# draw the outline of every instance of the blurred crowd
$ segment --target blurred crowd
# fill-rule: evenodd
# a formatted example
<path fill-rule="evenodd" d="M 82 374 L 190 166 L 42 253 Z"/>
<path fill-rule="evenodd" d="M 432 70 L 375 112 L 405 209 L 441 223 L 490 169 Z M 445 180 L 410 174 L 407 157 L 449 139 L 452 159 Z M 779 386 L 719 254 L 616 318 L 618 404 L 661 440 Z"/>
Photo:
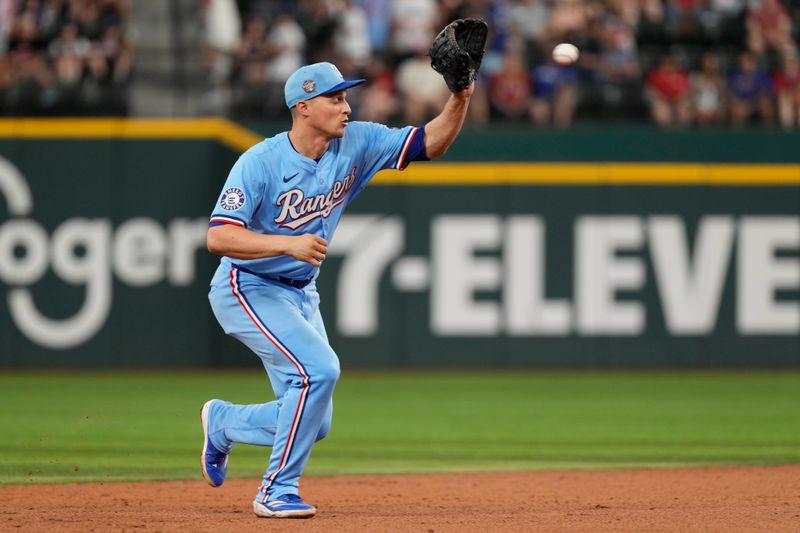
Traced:
<path fill-rule="evenodd" d="M 766 124 L 796 130 L 800 125 L 800 73 L 797 56 L 800 2 L 794 0 L 237 0 L 203 0 L 202 11 L 205 38 L 204 61 L 209 73 L 209 90 L 203 102 L 207 112 L 228 112 L 240 118 L 285 119 L 282 86 L 289 74 L 304 63 L 325 60 L 335 62 L 346 77 L 366 77 L 370 83 L 348 95 L 356 119 L 420 124 L 436 113 L 449 94 L 440 76 L 430 69 L 427 51 L 436 33 L 450 20 L 467 17 L 484 18 L 490 25 L 489 41 L 469 119 L 475 123 L 504 122 L 566 127 L 576 121 L 653 121 L 662 126 L 686 126 Z M 563 66 L 553 63 L 550 51 L 560 41 L 577 45 L 582 53 L 577 65 Z"/>
<path fill-rule="evenodd" d="M 14 116 L 63 115 L 125 115 L 128 111 L 127 96 L 134 56 L 132 48 L 126 41 L 125 32 L 129 6 L 127 0 L 0 0 L 0 115 Z"/>
<path fill-rule="evenodd" d="M 228 114 L 240 119 L 286 119 L 282 85 L 291 72 L 304 63 L 325 60 L 335 62 L 346 77 L 366 77 L 370 82 L 349 95 L 355 118 L 390 123 L 422 123 L 436 114 L 449 94 L 443 81 L 430 67 L 427 51 L 436 33 L 450 20 L 468 17 L 482 18 L 490 24 L 489 42 L 468 119 L 474 123 L 500 122 L 566 127 L 577 121 L 651 121 L 664 126 L 738 126 L 761 124 L 800 130 L 800 68 L 798 64 L 798 39 L 800 35 L 800 0 L 197 0 L 203 37 L 202 62 L 207 72 L 208 87 L 202 98 L 200 112 Z M 126 37 L 130 0 L 0 0 L 0 115 L 127 115 L 134 52 Z M 571 67 L 554 64 L 549 51 L 559 42 L 571 42 L 581 49 L 580 61 Z"/>

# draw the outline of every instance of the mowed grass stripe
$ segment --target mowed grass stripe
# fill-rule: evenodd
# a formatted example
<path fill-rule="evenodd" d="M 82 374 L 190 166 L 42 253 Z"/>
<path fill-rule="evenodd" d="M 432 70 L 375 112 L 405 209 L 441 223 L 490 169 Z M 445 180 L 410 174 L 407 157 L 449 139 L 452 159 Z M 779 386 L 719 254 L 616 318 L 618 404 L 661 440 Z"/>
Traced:
<path fill-rule="evenodd" d="M 333 432 L 314 448 L 307 475 L 494 470 L 800 463 L 800 372 L 702 372 L 694 373 L 442 372 L 370 373 L 346 371 L 336 391 Z M 198 411 L 205 399 L 219 397 L 240 403 L 270 401 L 273 393 L 261 369 L 248 372 L 100 373 L 4 373 L 0 378 L 4 398 L 0 412 L 0 483 L 60 482 L 199 478 L 198 457 L 201 441 Z M 232 453 L 230 476 L 257 479 L 265 467 L 269 449 L 241 445 Z"/>

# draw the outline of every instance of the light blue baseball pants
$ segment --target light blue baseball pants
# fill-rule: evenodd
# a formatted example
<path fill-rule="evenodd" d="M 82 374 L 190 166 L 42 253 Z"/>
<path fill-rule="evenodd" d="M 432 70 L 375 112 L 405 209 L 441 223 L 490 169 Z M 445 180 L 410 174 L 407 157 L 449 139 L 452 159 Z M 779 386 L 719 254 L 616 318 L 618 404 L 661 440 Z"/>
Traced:
<path fill-rule="evenodd" d="M 256 498 L 263 502 L 285 494 L 297 494 L 299 479 L 310 454 L 313 443 L 325 437 L 330 429 L 332 414 L 332 396 L 340 371 L 338 357 L 329 345 L 319 309 L 319 296 L 314 282 L 301 290 L 233 268 L 220 267 L 212 282 L 209 298 L 214 314 L 226 333 L 241 341 L 261 358 L 277 400 L 261 404 L 241 405 L 216 401 L 209 424 L 209 436 L 215 448 L 228 453 L 237 442 L 272 447 L 269 464 Z"/>

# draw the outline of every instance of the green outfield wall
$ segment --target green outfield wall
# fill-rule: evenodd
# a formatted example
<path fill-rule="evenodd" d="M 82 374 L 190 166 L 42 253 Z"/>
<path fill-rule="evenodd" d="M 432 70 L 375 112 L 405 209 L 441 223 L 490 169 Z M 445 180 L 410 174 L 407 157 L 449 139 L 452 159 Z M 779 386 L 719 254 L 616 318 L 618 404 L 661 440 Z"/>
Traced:
<path fill-rule="evenodd" d="M 735 367 L 800 367 L 800 135 L 768 130 L 741 132 L 587 128 L 562 132 L 520 129 L 465 130 L 443 162 L 415 164 L 403 172 L 385 171 L 352 203 L 337 233 L 318 284 L 329 337 L 345 366 Z M 217 118 L 192 120 L 0 120 L 0 365 L 8 367 L 247 365 L 255 357 L 220 331 L 206 301 L 207 285 L 217 261 L 204 250 L 207 219 L 229 169 L 241 150 L 277 130 L 266 126 L 247 129 Z"/>

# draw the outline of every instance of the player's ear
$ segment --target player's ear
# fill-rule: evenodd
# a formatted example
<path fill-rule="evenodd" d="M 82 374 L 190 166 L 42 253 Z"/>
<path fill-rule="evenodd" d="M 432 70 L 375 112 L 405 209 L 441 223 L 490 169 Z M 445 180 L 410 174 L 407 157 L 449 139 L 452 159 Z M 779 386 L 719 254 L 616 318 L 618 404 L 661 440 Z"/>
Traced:
<path fill-rule="evenodd" d="M 308 101 L 301 100 L 296 104 L 294 108 L 296 115 L 308 116 L 310 110 Z"/>

